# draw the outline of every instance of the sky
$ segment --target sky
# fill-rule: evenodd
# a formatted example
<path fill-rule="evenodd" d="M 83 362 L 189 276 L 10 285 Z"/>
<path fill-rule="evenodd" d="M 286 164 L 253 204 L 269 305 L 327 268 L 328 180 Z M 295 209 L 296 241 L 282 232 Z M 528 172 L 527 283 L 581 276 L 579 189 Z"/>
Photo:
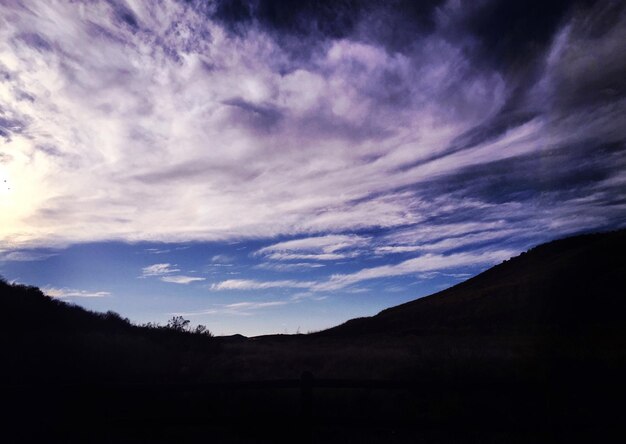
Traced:
<path fill-rule="evenodd" d="M 40 286 L 48 295 L 98 311 L 113 310 L 137 323 L 158 322 L 180 315 L 217 333 L 251 335 L 316 331 L 445 289 L 540 243 L 572 234 L 626 228 L 626 7 L 619 1 L 390 0 L 382 3 L 352 0 L 79 1 L 38 1 L 0 0 L 0 274 L 8 281 Z"/>

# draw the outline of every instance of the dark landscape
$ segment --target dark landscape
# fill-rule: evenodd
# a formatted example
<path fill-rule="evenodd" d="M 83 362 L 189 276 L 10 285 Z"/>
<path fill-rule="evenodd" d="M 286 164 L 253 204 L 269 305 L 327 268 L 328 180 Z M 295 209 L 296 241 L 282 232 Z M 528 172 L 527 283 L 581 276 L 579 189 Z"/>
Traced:
<path fill-rule="evenodd" d="M 317 333 L 290 335 L 212 337 L 211 333 L 189 331 L 181 318 L 165 326 L 136 326 L 114 313 L 95 313 L 49 298 L 37 288 L 2 282 L 0 289 L 0 324 L 3 355 L 2 372 L 3 442 L 307 442 L 564 442 L 609 437 L 623 426 L 623 377 L 626 366 L 626 261 L 626 230 L 576 236 L 540 245 L 447 290 Z"/>

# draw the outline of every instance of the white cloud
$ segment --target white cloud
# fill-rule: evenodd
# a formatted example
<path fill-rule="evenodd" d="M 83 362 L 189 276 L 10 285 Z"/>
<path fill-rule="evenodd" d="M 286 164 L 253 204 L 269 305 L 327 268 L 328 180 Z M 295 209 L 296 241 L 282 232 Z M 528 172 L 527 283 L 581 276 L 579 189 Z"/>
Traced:
<path fill-rule="evenodd" d="M 222 265 L 227 264 L 234 262 L 235 258 L 232 256 L 225 254 L 217 254 L 219 255 L 215 255 L 211 258 L 211 262 L 214 264 Z"/>
<path fill-rule="evenodd" d="M 398 276 L 424 272 L 444 270 L 460 267 L 483 265 L 491 265 L 512 257 L 516 252 L 503 250 L 478 253 L 457 253 L 448 255 L 428 254 L 396 264 L 363 269 L 357 272 L 349 274 L 335 274 L 328 281 L 317 284 L 313 288 L 318 291 L 330 291 L 337 290 L 362 281 L 386 277 Z"/>
<path fill-rule="evenodd" d="M 281 261 L 290 260 L 305 260 L 328 261 L 339 260 L 356 256 L 360 254 L 360 249 L 365 247 L 370 243 L 370 238 L 356 235 L 328 235 L 322 236 L 304 238 L 281 242 L 259 249 L 256 254 L 266 256 L 268 259 Z"/>
<path fill-rule="evenodd" d="M 348 274 L 336 274 L 324 281 L 299 281 L 295 280 L 263 281 L 240 279 L 226 280 L 212 285 L 211 290 L 255 290 L 273 288 L 300 288 L 315 292 L 336 291 L 360 282 L 368 280 L 413 274 L 426 273 L 423 277 L 428 278 L 432 277 L 431 273 L 439 271 L 472 266 L 482 266 L 495 264 L 513 256 L 516 252 L 509 250 L 498 250 L 494 251 L 456 253 L 447 255 L 437 254 L 427 254 L 395 264 L 362 269 L 356 272 Z M 355 289 L 356 292 L 368 291 L 366 289 Z"/>
<path fill-rule="evenodd" d="M 14 251 L 4 252 L 0 251 L 0 262 L 6 261 L 7 262 L 22 262 L 39 261 L 44 260 L 57 255 L 57 253 L 47 253 L 27 251 Z"/>
<path fill-rule="evenodd" d="M 309 237 L 282 242 L 265 247 L 259 250 L 260 255 L 274 252 L 305 251 L 321 251 L 325 253 L 332 253 L 346 248 L 359 247 L 367 244 L 370 238 L 354 235 L 326 235 L 328 236 Z"/>
<path fill-rule="evenodd" d="M 163 282 L 181 284 L 188 284 L 193 282 L 206 280 L 204 279 L 206 278 L 183 275 L 176 275 L 172 274 L 182 271 L 178 268 L 174 268 L 177 266 L 169 263 L 158 263 L 142 268 L 142 273 L 141 278 L 156 276 Z"/>
<path fill-rule="evenodd" d="M 460 234 L 453 226 L 442 226 L 440 231 L 430 230 L 426 234 L 421 226 L 413 229 L 403 230 L 383 238 L 382 242 L 393 242 L 401 245 L 384 245 L 375 247 L 374 252 L 381 255 L 396 253 L 404 253 L 421 251 L 442 253 L 452 250 L 486 242 L 492 242 L 516 235 L 519 242 L 525 230 L 520 228 L 512 229 L 488 229 L 490 224 L 473 224 L 470 226 L 479 231 L 473 233 L 471 229 Z M 457 224 L 462 227 L 466 224 Z"/>
<path fill-rule="evenodd" d="M 305 270 L 313 268 L 320 268 L 325 267 L 325 264 L 320 263 L 308 262 L 283 263 L 269 262 L 264 262 L 254 267 L 254 268 L 269 270 L 284 272 L 288 271 L 292 271 Z"/>
<path fill-rule="evenodd" d="M 215 290 L 255 290 L 279 288 L 309 288 L 315 283 L 313 282 L 289 280 L 271 281 L 262 281 L 243 279 L 230 279 L 212 285 L 210 289 Z"/>
<path fill-rule="evenodd" d="M 239 310 L 244 310 L 257 309 L 269 307 L 278 306 L 284 305 L 288 303 L 287 301 L 269 301 L 265 302 L 241 302 L 229 304 L 224 307 L 228 309 Z"/>
<path fill-rule="evenodd" d="M 347 258 L 356 256 L 357 253 L 353 252 L 347 253 L 321 253 L 317 254 L 313 253 L 306 253 L 302 254 L 292 253 L 280 253 L 272 253 L 267 255 L 267 259 L 278 260 L 309 260 L 326 261 L 339 260 Z"/>
<path fill-rule="evenodd" d="M 142 268 L 142 277 L 153 276 L 159 276 L 167 274 L 175 273 L 180 271 L 176 266 L 169 263 L 158 263 Z"/>
<path fill-rule="evenodd" d="M 424 248 L 420 246 L 381 246 L 375 248 L 375 253 L 378 254 L 400 253 L 415 252 Z"/>
<path fill-rule="evenodd" d="M 495 221 L 476 221 L 441 224 L 420 224 L 407 228 L 396 230 L 392 233 L 384 236 L 382 242 L 389 244 L 400 245 L 414 245 L 429 244 L 447 238 L 461 238 L 465 236 L 476 232 L 501 230 L 506 228 L 506 221 L 502 220 Z M 446 205 L 446 202 L 436 202 L 437 206 Z"/>
<path fill-rule="evenodd" d="M 306 65 L 297 65 L 268 34 L 251 28 L 245 37 L 233 37 L 201 13 L 179 2 L 166 1 L 147 5 L 133 4 L 132 9 L 142 30 L 138 33 L 120 24 L 111 2 L 90 2 L 82 4 L 35 2 L 28 9 L 2 4 L 0 34 L 0 59 L 8 80 L 0 85 L 0 98 L 7 116 L 21 124 L 5 142 L 2 170 L 12 185 L 0 201 L 0 240 L 11 245 L 45 245 L 109 239 L 163 241 L 214 240 L 396 226 L 421 220 L 411 203 L 412 194 L 393 191 L 431 176 L 431 172 L 399 171 L 404 166 L 445 150 L 451 140 L 498 110 L 506 95 L 499 73 L 472 71 L 462 52 L 438 36 L 430 36 L 415 58 L 389 53 L 379 46 L 345 39 L 333 42 Z M 398 107 L 378 98 L 387 75 L 394 75 L 407 103 Z M 450 99 L 446 80 L 458 80 L 458 95 Z M 287 72 L 269 61 L 294 63 Z"/>
<path fill-rule="evenodd" d="M 59 288 L 48 286 L 42 288 L 42 292 L 47 295 L 54 298 L 98 298 L 110 296 L 111 294 L 110 292 L 102 291 L 90 291 L 67 288 Z"/>
<path fill-rule="evenodd" d="M 257 301 L 253 302 L 249 301 L 240 302 L 228 304 L 218 305 L 213 308 L 190 312 L 172 313 L 172 315 L 183 316 L 219 315 L 237 315 L 248 316 L 252 315 L 255 310 L 259 310 L 267 308 L 282 306 L 294 302 L 292 301 Z"/>
<path fill-rule="evenodd" d="M 182 275 L 174 275 L 172 276 L 164 276 L 160 278 L 161 281 L 170 283 L 183 284 L 187 284 L 198 281 L 204 281 L 205 279 L 206 278 L 188 276 Z"/>
<path fill-rule="evenodd" d="M 145 250 L 147 253 L 154 254 L 163 254 L 168 253 L 172 250 L 168 249 L 149 248 Z"/>
<path fill-rule="evenodd" d="M 300 292 L 296 293 L 291 296 L 291 300 L 296 302 L 304 300 L 309 300 L 320 301 L 328 298 L 328 296 L 323 296 L 318 293 L 317 293 L 310 291 L 306 291 L 304 292 Z"/>

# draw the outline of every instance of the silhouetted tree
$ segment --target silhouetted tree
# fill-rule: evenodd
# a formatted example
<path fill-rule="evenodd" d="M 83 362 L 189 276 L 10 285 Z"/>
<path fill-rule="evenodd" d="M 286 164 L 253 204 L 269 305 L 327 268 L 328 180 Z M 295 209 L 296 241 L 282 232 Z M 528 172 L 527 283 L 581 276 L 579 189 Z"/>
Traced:
<path fill-rule="evenodd" d="M 205 325 L 199 324 L 194 330 L 193 328 L 193 333 L 208 336 L 213 336 L 211 332 L 209 331 Z"/>
<path fill-rule="evenodd" d="M 166 328 L 181 332 L 186 331 L 188 331 L 190 321 L 185 319 L 181 316 L 173 316 L 168 322 L 166 326 Z"/>

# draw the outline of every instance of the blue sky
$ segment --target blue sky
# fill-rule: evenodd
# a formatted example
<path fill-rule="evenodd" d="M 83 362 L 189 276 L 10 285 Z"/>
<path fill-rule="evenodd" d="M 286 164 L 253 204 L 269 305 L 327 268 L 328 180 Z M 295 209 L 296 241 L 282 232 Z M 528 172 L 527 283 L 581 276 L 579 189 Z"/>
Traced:
<path fill-rule="evenodd" d="M 464 280 L 487 267 L 508 257 L 525 246 L 518 243 L 492 248 L 492 233 L 478 233 L 467 248 L 465 242 L 471 237 L 455 238 L 460 247 L 437 246 L 442 241 L 416 246 L 402 244 L 386 245 L 385 236 L 397 236 L 397 230 L 373 235 L 331 235 L 275 241 L 239 241 L 208 243 L 191 242 L 182 244 L 106 242 L 78 244 L 62 249 L 21 250 L 19 255 L 9 253 L 0 270 L 9 279 L 40 286 L 46 293 L 97 311 L 115 310 L 137 322 L 164 322 L 171 316 L 180 314 L 193 322 L 207 325 L 218 334 L 247 334 L 307 332 L 336 325 L 353 317 L 371 315 L 385 308 L 429 294 Z"/>
<path fill-rule="evenodd" d="M 536 244 L 575 233 L 619 228 L 626 226 L 626 10 L 620 2 L 533 1 L 521 2 L 436 0 L 421 2 L 279 2 L 270 0 L 29 2 L 13 0 L 0 4 L 0 272 L 7 280 L 37 285 L 53 296 L 96 310 L 114 310 L 138 322 L 162 322 L 179 313 L 219 334 L 262 334 L 317 330 L 434 292 L 461 281 Z"/>

